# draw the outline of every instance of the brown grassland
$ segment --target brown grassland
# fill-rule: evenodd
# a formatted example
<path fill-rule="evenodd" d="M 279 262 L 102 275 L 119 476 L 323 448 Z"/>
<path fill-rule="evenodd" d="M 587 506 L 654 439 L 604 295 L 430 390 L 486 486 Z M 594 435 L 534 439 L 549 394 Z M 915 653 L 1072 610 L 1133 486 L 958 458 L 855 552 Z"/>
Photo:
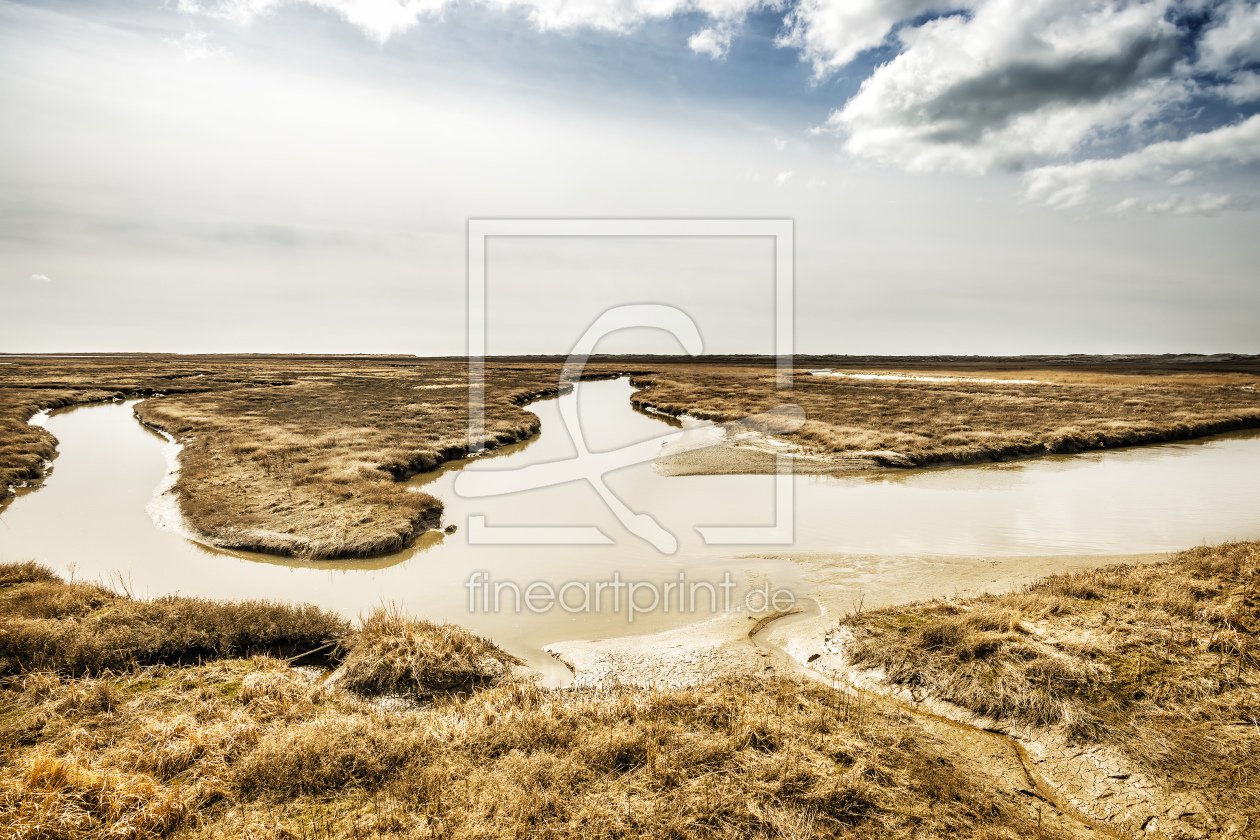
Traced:
<path fill-rule="evenodd" d="M 467 452 L 466 361 L 408 357 L 134 356 L 10 357 L 0 371 L 0 484 L 6 489 L 39 480 L 56 447 L 53 435 L 26 422 L 39 410 L 116 398 L 143 398 L 136 415 L 181 442 L 178 499 L 186 520 L 205 541 L 222 547 L 322 558 L 374 555 L 399 550 L 422 531 L 441 525 L 442 501 L 402 486 L 401 481 Z M 1036 379 L 1045 384 L 849 380 L 798 373 L 792 390 L 777 390 L 769 358 L 715 358 L 689 364 L 663 357 L 605 357 L 591 361 L 590 376 L 636 373 L 636 406 L 727 421 L 792 401 L 804 407 L 809 421 L 788 439 L 840 469 L 992 460 L 1180 439 L 1260 425 L 1260 365 L 1254 357 L 1225 360 L 1081 360 L 1070 357 L 1027 359 L 813 359 L 817 366 Z M 562 360 L 552 357 L 488 360 L 486 370 L 486 443 L 492 448 L 536 435 L 539 420 L 521 404 L 559 390 Z"/>
<path fill-rule="evenodd" d="M 177 490 L 184 517 L 207 541 L 222 547 L 323 558 L 382 554 L 402 548 L 420 532 L 441 525 L 442 502 L 423 492 L 410 492 L 399 482 L 468 452 L 466 362 L 409 358 L 193 357 L 24 358 L 0 370 L 0 484 L 17 485 L 38 479 L 56 444 L 51 434 L 26 422 L 37 410 L 121 397 L 148 397 L 135 410 L 144 423 L 170 434 L 182 444 Z M 491 449 L 536 435 L 538 416 L 519 407 L 523 402 L 560 389 L 558 362 L 487 364 L 484 441 Z"/>
<path fill-rule="evenodd" d="M 166 598 L 146 603 L 92 584 L 66 583 L 36 563 L 0 564 L 0 836 L 8 838 L 446 838 L 1099 837 L 1089 824 L 1070 821 L 1041 798 L 1000 789 L 958 762 L 955 746 L 894 708 L 818 682 L 785 677 L 723 678 L 683 688 L 542 689 L 508 668 L 512 658 L 485 639 L 381 607 L 356 630 L 318 608 Z M 850 655 L 865 666 L 884 666 L 891 681 L 1001 719 L 1068 728 L 1077 744 L 1119 744 L 1166 784 L 1207 792 L 1222 813 L 1260 814 L 1257 719 L 1260 709 L 1256 630 L 1260 543 L 1190 550 L 1165 563 L 1051 577 L 1023 592 L 857 613 L 845 619 Z M 276 657 L 338 641 L 338 669 L 292 668 Z"/>
<path fill-rule="evenodd" d="M 532 682 L 468 667 L 482 658 L 511 659 L 491 644 L 459 631 L 380 610 L 357 632 L 317 609 L 162 599 L 156 608 L 101 588 L 61 582 L 36 564 L 0 565 L 0 606 L 6 638 L 0 703 L 0 837 L 17 838 L 499 838 L 503 837 L 668 838 L 1060 836 L 1016 798 L 997 793 L 953 766 L 944 747 L 907 719 L 810 681 L 730 678 L 688 688 L 544 690 Z M 342 670 L 371 675 L 374 654 L 390 660 L 375 669 L 388 679 L 323 681 L 260 652 L 297 641 L 310 644 L 339 633 L 349 654 Z M 241 609 L 256 613 L 246 624 L 270 628 L 217 644 L 199 642 L 206 627 L 242 623 Z M 49 647 L 40 628 L 55 624 L 72 640 Z M 419 703 L 374 698 L 381 688 L 428 699 Z M 106 647 L 123 653 L 100 658 L 81 654 Z M 258 619 L 259 610 L 277 614 L 271 623 Z"/>
<path fill-rule="evenodd" d="M 874 367 L 877 372 L 961 378 L 957 381 L 867 380 L 817 375 L 798 368 L 791 389 L 777 389 L 774 370 L 764 367 L 678 366 L 656 375 L 636 378 L 635 405 L 670 414 L 724 422 L 767 411 L 787 402 L 800 405 L 808 419 L 799 430 L 785 438 L 810 453 L 850 469 L 863 462 L 884 467 L 908 467 L 999 460 L 1178 440 L 1260 426 L 1260 376 L 1253 372 L 1172 372 L 1155 367 L 1117 372 L 1070 368 L 1015 368 L 952 370 L 945 365 L 934 368 Z M 1036 384 L 978 381 L 987 378 L 1035 380 Z M 866 367 L 846 366 L 840 370 L 870 372 Z"/>
<path fill-rule="evenodd" d="M 921 697 L 935 697 L 999 722 L 1060 730 L 1070 742 L 1114 744 L 1143 770 L 1214 799 L 1221 813 L 1260 815 L 1260 542 L 1243 542 L 1183 551 L 1162 564 L 1116 566 L 1049 577 L 1018 592 L 958 599 L 943 599 L 851 614 L 840 628 L 848 661 L 858 668 L 880 668 L 884 679 Z"/>

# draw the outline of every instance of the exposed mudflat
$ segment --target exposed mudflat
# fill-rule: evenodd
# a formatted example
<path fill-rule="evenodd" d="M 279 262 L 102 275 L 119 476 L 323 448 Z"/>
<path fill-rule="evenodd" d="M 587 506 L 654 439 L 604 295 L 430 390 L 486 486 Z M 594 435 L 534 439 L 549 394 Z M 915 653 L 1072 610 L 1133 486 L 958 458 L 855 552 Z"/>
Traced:
<path fill-rule="evenodd" d="M 1164 554 L 966 558 L 927 555 L 883 556 L 817 552 L 769 552 L 736 559 L 734 563 L 762 560 L 788 561 L 801 572 L 794 594 L 801 611 L 757 628 L 757 637 L 788 657 L 775 657 L 749 638 L 750 631 L 768 614 L 733 611 L 709 620 L 664 632 L 604 639 L 571 640 L 545 645 L 545 650 L 571 667 L 577 684 L 651 684 L 689 685 L 712 676 L 781 671 L 808 664 L 814 655 L 826 653 L 827 636 L 842 615 L 856 609 L 868 609 L 942 596 L 1009 591 L 1053 573 L 1094 568 L 1120 563 L 1152 562 L 1165 558 Z M 758 586 L 767 581 L 774 590 L 778 582 L 757 580 Z"/>
<path fill-rule="evenodd" d="M 789 459 L 792 472 L 804 475 L 840 474 L 883 467 L 872 453 L 824 457 L 778 438 L 757 432 L 731 433 L 721 426 L 682 417 L 685 434 L 678 440 L 664 446 L 652 464 L 657 474 L 666 476 L 735 475 L 757 475 L 774 474 L 782 468 L 781 459 Z"/>
<path fill-rule="evenodd" d="M 691 685 L 721 676 L 768 673 L 782 667 L 782 663 L 751 640 L 748 633 L 756 626 L 757 616 L 737 613 L 730 613 L 699 624 L 654 634 L 602 640 L 561 642 L 548 645 L 543 649 L 570 667 L 574 673 L 574 686 L 599 686 L 624 685 L 677 687 Z"/>

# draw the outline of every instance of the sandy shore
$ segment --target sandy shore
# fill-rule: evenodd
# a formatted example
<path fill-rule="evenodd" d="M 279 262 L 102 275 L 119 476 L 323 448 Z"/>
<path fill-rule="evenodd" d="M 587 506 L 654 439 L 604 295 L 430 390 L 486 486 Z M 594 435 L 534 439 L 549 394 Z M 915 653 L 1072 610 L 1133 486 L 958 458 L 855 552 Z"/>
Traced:
<path fill-rule="evenodd" d="M 734 611 L 700 623 L 659 633 L 610 639 L 560 641 L 543 648 L 570 667 L 577 685 L 633 684 L 688 685 L 716 676 L 794 671 L 828 654 L 828 636 L 846 612 L 938 597 L 1008 591 L 1057 572 L 1082 570 L 1120 563 L 1152 562 L 1165 559 L 1165 554 L 1064 556 L 982 557 L 915 555 L 892 556 L 806 552 L 782 552 L 732 558 L 732 564 L 751 559 L 788 560 L 798 569 L 804 585 L 793 590 L 802 612 L 773 621 L 758 629 L 756 641 L 748 634 L 766 614 Z"/>
<path fill-rule="evenodd" d="M 602 686 L 620 684 L 643 686 L 678 687 L 695 684 L 726 675 L 773 672 L 778 663 L 772 655 L 755 644 L 748 636 L 759 618 L 755 615 L 729 613 L 702 623 L 655 634 L 603 640 L 561 642 L 545 646 L 544 650 L 561 660 L 574 671 L 574 686 Z"/>
<path fill-rule="evenodd" d="M 772 436 L 755 432 L 729 433 L 722 426 L 682 416 L 684 433 L 681 439 L 665 446 L 652 464 L 658 474 L 668 476 L 703 475 L 776 474 L 779 456 L 791 458 L 793 472 L 799 474 L 833 474 L 883 468 L 888 468 L 876 460 L 877 455 L 900 457 L 895 453 L 861 453 L 839 457 L 824 458 Z"/>

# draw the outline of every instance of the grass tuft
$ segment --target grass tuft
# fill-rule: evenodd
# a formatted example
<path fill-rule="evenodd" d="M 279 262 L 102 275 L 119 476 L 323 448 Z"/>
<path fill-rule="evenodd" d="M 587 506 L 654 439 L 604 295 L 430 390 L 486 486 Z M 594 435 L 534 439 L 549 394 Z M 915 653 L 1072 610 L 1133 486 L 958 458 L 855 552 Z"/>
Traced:
<path fill-rule="evenodd" d="M 0 562 L 0 586 L 9 586 L 24 583 L 56 583 L 61 581 L 60 577 L 48 567 L 31 560 L 20 562 Z"/>
<path fill-rule="evenodd" d="M 361 630 L 343 639 L 341 652 L 343 657 L 341 685 L 362 695 L 387 694 L 425 696 L 437 691 L 464 690 L 495 683 L 505 678 L 511 666 L 523 663 L 489 641 L 455 625 L 440 624 L 409 616 L 395 605 L 377 607 L 363 622 Z"/>

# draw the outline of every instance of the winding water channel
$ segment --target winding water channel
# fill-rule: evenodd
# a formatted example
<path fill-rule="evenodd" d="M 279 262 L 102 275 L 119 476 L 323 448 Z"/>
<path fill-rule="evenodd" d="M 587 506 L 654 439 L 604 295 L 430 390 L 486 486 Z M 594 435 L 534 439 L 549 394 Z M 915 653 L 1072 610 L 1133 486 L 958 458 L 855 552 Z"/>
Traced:
<path fill-rule="evenodd" d="M 556 684 L 568 673 L 540 649 L 550 642 L 656 632 L 710 617 L 703 591 L 700 612 L 655 609 L 629 618 L 625 610 L 515 610 L 510 594 L 496 611 L 470 610 L 469 575 L 518 584 L 609 581 L 616 572 L 626 581 L 721 581 L 727 572 L 744 587 L 764 582 L 802 593 L 824 580 L 833 592 L 868 593 L 866 605 L 1003 584 L 1059 568 L 1097 564 L 1102 556 L 1150 554 L 1230 539 L 1260 539 L 1260 432 L 1238 433 L 1190 442 L 966 467 L 794 478 L 794 540 L 789 546 L 706 546 L 694 527 L 770 525 L 775 514 L 774 476 L 659 476 L 648 462 L 609 473 L 606 483 L 633 511 L 649 513 L 679 540 L 678 552 L 668 556 L 626 532 L 589 484 L 579 481 L 492 498 L 462 499 L 452 487 L 458 470 L 504 470 L 571 457 L 577 452 L 559 417 L 564 401 L 576 401 L 591 450 L 611 450 L 671 431 L 664 421 L 632 410 L 627 381 L 584 382 L 579 393 L 530 405 L 542 420 L 541 436 L 469 465 L 457 464 L 410 482 L 446 502 L 446 520 L 461 526 L 455 535 L 428 534 L 409 550 L 371 560 L 312 562 L 207 548 L 168 528 L 158 528 L 149 510 L 168 470 L 165 440 L 136 422 L 129 402 L 54 411 L 45 425 L 60 441 L 52 473 L 41 487 L 23 492 L 0 516 L 0 560 L 37 560 L 81 579 L 120 577 L 140 597 L 177 593 L 215 598 L 267 598 L 318 603 L 354 616 L 382 601 L 398 601 L 413 613 L 462 624 L 520 654 Z M 475 514 L 493 526 L 596 526 L 613 541 L 607 545 L 470 545 L 468 519 Z"/>

